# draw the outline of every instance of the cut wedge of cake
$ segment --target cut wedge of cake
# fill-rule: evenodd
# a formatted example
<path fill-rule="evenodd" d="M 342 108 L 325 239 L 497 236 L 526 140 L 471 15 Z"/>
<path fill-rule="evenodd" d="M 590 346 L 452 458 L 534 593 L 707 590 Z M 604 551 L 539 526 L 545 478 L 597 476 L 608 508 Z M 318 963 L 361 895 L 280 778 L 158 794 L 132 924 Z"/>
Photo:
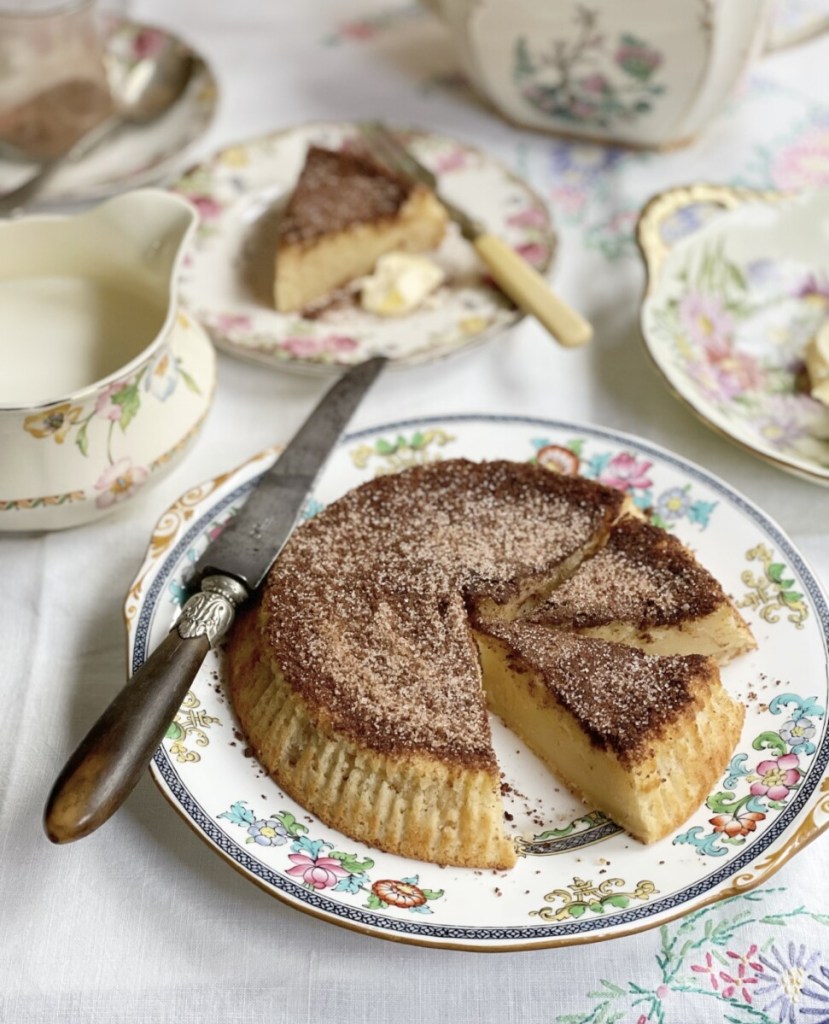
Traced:
<path fill-rule="evenodd" d="M 282 312 L 298 311 L 355 279 L 371 273 L 379 257 L 394 250 L 418 252 L 437 248 L 443 238 L 448 218 L 444 208 L 428 188 L 408 182 L 366 155 L 311 146 L 279 227 L 276 252 L 274 297 L 276 309 Z"/>
<path fill-rule="evenodd" d="M 730 697 L 722 686 L 715 661 L 700 655 L 655 656 L 623 644 L 582 637 L 523 621 L 476 628 L 488 704 L 572 791 L 646 844 L 662 838 L 679 826 L 704 801 L 734 751 L 744 720 L 744 707 Z"/>
<path fill-rule="evenodd" d="M 756 646 L 751 631 L 716 579 L 675 536 L 638 518 L 625 518 L 615 525 L 604 548 L 582 565 L 532 616 L 531 621 L 593 637 L 626 643 L 655 654 L 679 654 L 692 653 L 710 655 L 721 665 Z"/>

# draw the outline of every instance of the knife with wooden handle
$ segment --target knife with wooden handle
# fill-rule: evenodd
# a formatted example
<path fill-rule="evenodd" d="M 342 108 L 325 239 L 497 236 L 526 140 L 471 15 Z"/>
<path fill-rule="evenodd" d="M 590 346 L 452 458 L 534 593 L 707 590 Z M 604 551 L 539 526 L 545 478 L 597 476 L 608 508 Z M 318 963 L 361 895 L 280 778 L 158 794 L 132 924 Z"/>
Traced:
<path fill-rule="evenodd" d="M 545 278 L 502 239 L 490 233 L 475 219 L 440 194 L 436 176 L 415 158 L 381 122 L 366 122 L 359 125 L 370 151 L 380 160 L 411 181 L 418 182 L 431 189 L 454 221 L 458 224 L 462 234 L 474 247 L 500 289 L 523 311 L 535 317 L 562 346 L 578 347 L 590 341 L 594 332 L 588 321 L 553 292 Z"/>
<path fill-rule="evenodd" d="M 194 582 L 201 588 L 189 598 L 169 633 L 114 699 L 74 752 L 54 784 L 45 806 L 44 825 L 48 838 L 56 843 L 67 843 L 90 834 L 112 816 L 133 789 L 169 727 L 211 647 L 223 638 L 233 621 L 236 607 L 248 599 L 260 585 L 295 525 L 303 505 L 331 451 L 363 397 L 387 361 L 378 356 L 349 370 L 329 389 L 270 469 L 262 474 L 243 507 L 195 564 Z"/>

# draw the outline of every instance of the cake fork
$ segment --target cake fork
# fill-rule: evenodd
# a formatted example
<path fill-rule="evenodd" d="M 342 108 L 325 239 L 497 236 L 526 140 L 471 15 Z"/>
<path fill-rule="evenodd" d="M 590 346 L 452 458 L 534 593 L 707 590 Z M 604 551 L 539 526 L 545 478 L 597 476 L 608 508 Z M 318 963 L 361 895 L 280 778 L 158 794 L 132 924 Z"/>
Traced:
<path fill-rule="evenodd" d="M 409 181 L 424 185 L 433 192 L 459 227 L 462 234 L 473 246 L 498 286 L 520 309 L 536 318 L 560 344 L 566 347 L 578 347 L 590 341 L 593 331 L 588 321 L 553 292 L 548 283 L 524 258 L 499 237 L 488 232 L 482 224 L 440 194 L 436 176 L 415 158 L 407 148 L 380 121 L 360 123 L 360 132 L 374 156 Z"/>

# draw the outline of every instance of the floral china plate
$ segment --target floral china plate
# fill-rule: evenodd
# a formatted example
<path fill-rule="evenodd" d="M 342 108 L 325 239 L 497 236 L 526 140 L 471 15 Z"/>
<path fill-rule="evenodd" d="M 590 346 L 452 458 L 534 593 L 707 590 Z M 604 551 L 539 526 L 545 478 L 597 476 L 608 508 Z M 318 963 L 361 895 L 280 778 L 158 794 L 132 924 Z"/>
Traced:
<path fill-rule="evenodd" d="M 174 187 L 200 209 L 202 222 L 181 276 L 180 291 L 184 303 L 205 326 L 218 346 L 232 354 L 280 368 L 302 369 L 355 363 L 382 353 L 394 363 L 412 363 L 442 356 L 480 340 L 516 322 L 521 315 L 492 283 L 473 250 L 452 223 L 438 251 L 429 255 L 446 273 L 446 282 L 409 315 L 385 318 L 362 310 L 355 292 L 340 292 L 328 306 L 310 315 L 278 313 L 273 306 L 275 235 L 281 213 L 302 167 L 310 143 L 337 149 L 357 139 L 360 131 L 355 123 L 316 123 L 298 126 L 226 148 L 190 170 Z M 447 198 L 481 219 L 492 233 L 502 236 L 542 273 L 549 269 L 556 246 L 547 206 L 526 184 L 485 153 L 444 135 L 418 130 L 399 133 L 414 154 L 438 176 L 440 190 Z"/>
<path fill-rule="evenodd" d="M 671 388 L 707 425 L 773 465 L 815 482 L 829 485 L 829 409 L 811 397 L 805 381 L 804 348 L 829 316 L 829 191 L 788 195 L 709 185 L 697 185 L 661 193 L 645 207 L 638 224 L 638 240 L 647 265 L 648 283 L 640 318 L 646 348 Z"/>
<path fill-rule="evenodd" d="M 328 827 L 283 793 L 250 755 L 228 702 L 221 651 L 211 653 L 156 754 L 150 770 L 163 793 L 195 831 L 242 874 L 293 907 L 366 934 L 424 945 L 481 950 L 515 950 L 589 942 L 639 931 L 759 885 L 829 824 L 828 741 L 826 734 L 828 608 L 824 594 L 796 548 L 763 512 L 704 470 L 646 442 L 592 426 L 521 418 L 468 415 L 394 423 L 347 436 L 329 461 L 304 513 L 308 516 L 350 488 L 376 475 L 444 457 L 532 459 L 556 471 L 578 473 L 624 490 L 663 527 L 676 533 L 721 580 L 752 627 L 759 648 L 722 669 L 723 684 L 746 705 L 745 725 L 733 758 L 704 805 L 674 834 L 649 847 L 632 840 L 603 815 L 572 797 L 498 720 L 492 722 L 496 752 L 504 774 L 505 823 L 512 833 L 519 856 L 516 868 L 503 872 L 441 867 L 377 851 Z M 242 467 L 190 490 L 160 519 L 126 603 L 130 666 L 134 672 L 167 633 L 184 599 L 188 573 L 209 542 L 243 504 L 255 479 L 274 459 L 273 451 L 259 454 Z"/>
<path fill-rule="evenodd" d="M 194 52 L 194 74 L 180 100 L 161 117 L 147 125 L 128 127 L 85 157 L 58 170 L 43 187 L 41 195 L 44 200 L 76 199 L 91 195 L 98 199 L 162 179 L 178 171 L 188 151 L 202 136 L 211 124 L 217 105 L 218 87 L 213 72 L 201 56 Z M 137 61 L 150 56 L 172 38 L 179 41 L 164 29 L 134 22 L 118 20 L 114 22 L 107 38 L 108 71 L 114 92 Z M 31 173 L 30 165 L 0 160 L 0 194 L 18 185 Z"/>

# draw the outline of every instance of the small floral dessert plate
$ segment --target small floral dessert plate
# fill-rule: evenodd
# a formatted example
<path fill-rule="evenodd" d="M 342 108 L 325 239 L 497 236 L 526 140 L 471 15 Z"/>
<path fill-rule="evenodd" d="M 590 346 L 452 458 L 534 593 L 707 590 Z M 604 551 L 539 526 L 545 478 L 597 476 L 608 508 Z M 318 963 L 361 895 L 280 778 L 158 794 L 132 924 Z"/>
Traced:
<path fill-rule="evenodd" d="M 199 208 L 202 219 L 179 283 L 184 305 L 203 323 L 217 345 L 232 354 L 280 368 L 305 369 L 356 363 L 376 355 L 385 355 L 394 363 L 413 363 L 442 356 L 479 341 L 516 322 L 522 314 L 495 287 L 471 246 L 452 223 L 438 251 L 427 255 L 444 269 L 447 281 L 408 316 L 378 316 L 362 310 L 356 291 L 343 290 L 326 306 L 310 315 L 278 313 L 273 306 L 274 259 L 279 216 L 293 189 L 310 143 L 336 150 L 359 138 L 359 127 L 352 123 L 317 123 L 298 126 L 226 148 L 190 170 L 174 187 Z M 542 273 L 549 269 L 555 249 L 555 237 L 545 203 L 523 182 L 488 155 L 454 139 L 427 131 L 397 131 L 398 135 L 438 177 L 441 193 L 484 223 L 489 231 L 502 237 Z"/>
<path fill-rule="evenodd" d="M 187 152 L 209 128 L 216 110 L 218 87 L 213 72 L 202 57 L 193 52 L 194 62 L 193 76 L 180 100 L 158 119 L 144 126 L 126 127 L 117 135 L 76 163 L 62 167 L 43 187 L 41 196 L 44 200 L 73 199 L 92 195 L 98 199 L 162 179 L 178 172 L 186 160 Z M 138 61 L 150 57 L 171 39 L 179 41 L 164 29 L 130 21 L 116 20 L 107 37 L 108 72 L 116 95 L 120 84 Z M 0 160 L 0 193 L 17 186 L 31 173 L 31 165 Z"/>
<path fill-rule="evenodd" d="M 644 441 L 591 426 L 520 418 L 467 415 L 395 423 L 347 436 L 330 460 L 304 512 L 308 517 L 350 488 L 378 474 L 441 458 L 534 460 L 553 471 L 582 474 L 623 490 L 661 526 L 677 534 L 722 582 L 752 628 L 759 648 L 722 669 L 723 684 L 746 705 L 745 728 L 730 763 L 704 805 L 673 835 L 649 847 L 634 841 L 603 815 L 573 798 L 497 719 L 492 722 L 495 748 L 504 776 L 505 826 L 511 830 L 519 856 L 517 866 L 506 872 L 441 867 L 381 852 L 333 831 L 284 794 L 250 754 L 226 697 L 222 651 L 212 652 L 156 754 L 150 770 L 163 793 L 194 830 L 242 874 L 294 908 L 371 935 L 425 945 L 481 950 L 515 950 L 589 942 L 643 930 L 759 885 L 829 824 L 829 741 L 826 724 L 829 606 L 813 575 L 789 540 L 764 513 L 704 470 Z M 183 600 L 189 570 L 208 544 L 244 502 L 254 480 L 275 458 L 273 451 L 259 454 L 239 469 L 191 489 L 161 517 L 126 603 L 130 665 L 134 672 L 170 629 Z"/>
<path fill-rule="evenodd" d="M 646 261 L 649 280 L 641 314 L 642 331 L 648 351 L 673 391 L 709 426 L 774 465 L 812 481 L 829 485 L 829 408 L 812 398 L 805 384 L 804 349 L 829 315 L 829 192 L 812 192 L 794 196 L 707 185 L 669 190 L 648 203 L 639 220 L 638 240 Z"/>

